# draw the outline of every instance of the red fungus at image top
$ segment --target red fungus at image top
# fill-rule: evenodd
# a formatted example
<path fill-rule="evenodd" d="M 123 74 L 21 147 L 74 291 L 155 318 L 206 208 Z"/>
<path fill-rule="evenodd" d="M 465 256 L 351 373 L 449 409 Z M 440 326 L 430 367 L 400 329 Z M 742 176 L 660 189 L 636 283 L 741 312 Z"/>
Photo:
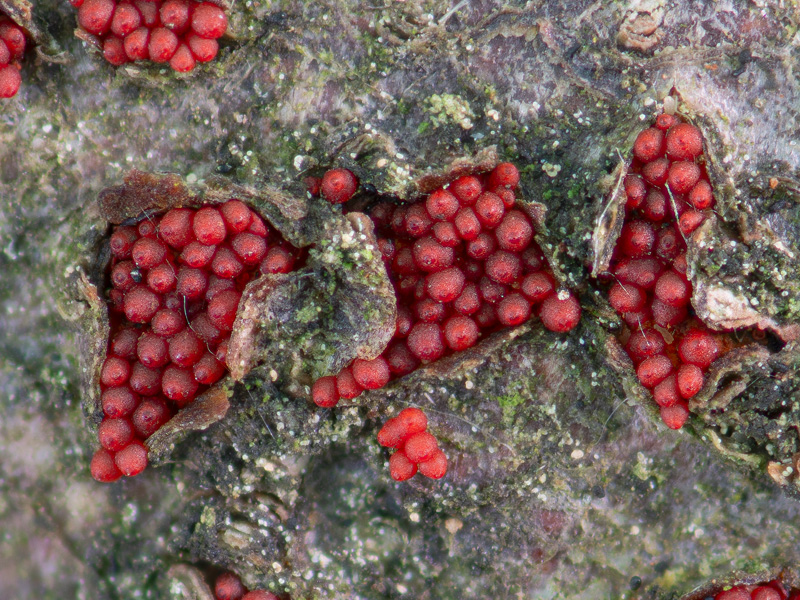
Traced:
<path fill-rule="evenodd" d="M 21 63 L 26 47 L 26 37 L 23 29 L 0 11 L 0 98 L 12 98 L 17 94 L 22 81 L 20 73 Z"/>
<path fill-rule="evenodd" d="M 644 387 L 651 390 L 666 425 L 673 429 L 680 429 L 689 417 L 688 402 L 702 387 L 706 371 L 722 352 L 722 345 L 717 334 L 709 330 L 695 318 L 691 305 L 692 285 L 686 274 L 686 239 L 709 215 L 714 205 L 713 191 L 706 170 L 702 135 L 697 128 L 674 115 L 659 115 L 654 126 L 640 132 L 633 145 L 633 161 L 624 182 L 626 218 L 610 266 L 610 272 L 614 280 L 608 292 L 609 303 L 621 316 L 626 326 L 621 338 L 637 370 L 637 376 Z"/>
<path fill-rule="evenodd" d="M 78 25 L 100 41 L 105 59 L 116 67 L 129 62 L 148 60 L 169 65 L 175 72 L 188 72 L 193 70 L 197 64 L 210 61 L 216 57 L 219 48 L 217 40 L 225 34 L 228 24 L 227 16 L 224 10 L 213 2 L 194 0 L 70 0 L 71 4 L 78 9 Z"/>
<path fill-rule="evenodd" d="M 227 344 L 245 284 L 261 274 L 275 272 L 270 264 L 265 264 L 270 250 L 278 247 L 290 256 L 293 265 L 300 252 L 282 241 L 281 235 L 241 201 L 233 199 L 220 205 L 197 208 L 174 208 L 160 216 L 149 216 L 135 225 L 125 224 L 115 227 L 109 241 L 111 251 L 109 303 L 111 328 L 107 356 L 100 373 L 101 401 L 104 418 L 97 431 L 101 447 L 92 460 L 90 470 L 96 480 L 106 482 L 140 473 L 147 465 L 146 440 L 175 414 L 225 375 Z"/>

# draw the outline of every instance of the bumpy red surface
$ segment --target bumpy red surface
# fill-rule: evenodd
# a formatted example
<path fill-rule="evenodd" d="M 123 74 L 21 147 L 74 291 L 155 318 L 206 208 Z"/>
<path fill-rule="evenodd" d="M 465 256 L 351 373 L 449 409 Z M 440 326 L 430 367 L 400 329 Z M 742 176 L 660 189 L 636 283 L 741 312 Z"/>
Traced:
<path fill-rule="evenodd" d="M 227 345 L 244 285 L 264 271 L 263 261 L 269 250 L 280 247 L 295 264 L 300 252 L 284 242 L 281 235 L 238 199 L 214 207 L 172 209 L 162 216 L 150 216 L 136 224 L 117 226 L 110 237 L 111 254 L 109 302 L 112 329 L 109 340 L 108 355 L 100 373 L 104 419 L 99 428 L 101 446 L 92 462 L 91 473 L 99 481 L 113 481 L 122 475 L 133 476 L 143 471 L 147 463 L 146 439 L 158 430 L 179 409 L 187 405 L 225 374 Z M 335 383 L 326 390 L 331 403 L 339 400 Z"/>
<path fill-rule="evenodd" d="M 659 115 L 654 126 L 641 132 L 634 143 L 632 165 L 623 185 L 626 193 L 626 218 L 610 268 L 614 281 L 608 292 L 609 302 L 627 324 L 622 336 L 627 351 L 637 369 L 637 375 L 642 385 L 652 391 L 664 422 L 673 430 L 682 427 L 689 415 L 687 401 L 702 389 L 705 372 L 723 350 L 718 335 L 706 329 L 695 317 L 691 305 L 692 286 L 686 275 L 686 239 L 709 215 L 714 205 L 713 191 L 706 172 L 702 135 L 698 129 L 673 115 Z"/>
<path fill-rule="evenodd" d="M 178 72 L 188 72 L 194 69 L 198 62 L 207 62 L 216 57 L 218 50 L 218 39 L 226 33 L 228 22 L 224 10 L 214 3 L 195 0 L 69 0 L 78 10 L 78 24 L 83 30 L 99 38 L 106 60 L 117 67 L 128 62 L 148 60 L 158 63 L 168 63 L 172 69 Z M 3 87 L 2 50 L 0 46 L 0 95 Z"/>
<path fill-rule="evenodd" d="M 21 63 L 26 47 L 26 38 L 23 30 L 0 10 L 0 98 L 11 98 L 17 94 L 22 81 L 20 73 Z"/>

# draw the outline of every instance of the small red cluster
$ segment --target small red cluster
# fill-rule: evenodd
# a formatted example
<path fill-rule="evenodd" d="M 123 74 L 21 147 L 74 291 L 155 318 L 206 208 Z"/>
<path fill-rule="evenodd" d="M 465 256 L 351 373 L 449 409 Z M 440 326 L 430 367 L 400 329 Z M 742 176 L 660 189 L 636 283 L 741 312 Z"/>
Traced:
<path fill-rule="evenodd" d="M 225 572 L 216 579 L 214 592 L 216 600 L 280 600 L 278 596 L 268 591 L 259 589 L 248 591 L 237 575 L 230 572 Z"/>
<path fill-rule="evenodd" d="M 534 227 L 528 215 L 518 207 L 515 193 L 520 175 L 514 164 L 502 163 L 488 173 L 464 176 L 435 191 L 422 201 L 403 205 L 382 199 L 368 211 L 377 232 L 377 243 L 397 296 L 397 319 L 394 337 L 380 357 L 370 360 L 357 359 L 337 375 L 319 378 L 312 387 L 312 400 L 321 407 L 333 407 L 342 399 L 353 399 L 366 390 L 382 388 L 394 377 L 407 375 L 423 364 L 474 346 L 482 336 L 502 328 L 520 325 L 536 314 L 548 330 L 566 333 L 578 324 L 581 312 L 579 302 L 568 290 L 560 289 L 534 239 Z M 388 445 L 401 448 L 390 460 L 392 478 L 405 480 L 419 471 L 436 479 L 446 474 L 447 458 L 424 428 L 419 433 L 434 457 L 414 451 L 418 442 L 403 446 L 405 439 Z M 306 179 L 310 194 L 320 194 L 332 204 L 346 203 L 358 189 L 358 180 L 350 170 L 339 168 L 328 171 L 321 179 Z M 389 431 L 403 421 L 391 420 L 382 431 Z"/>
<path fill-rule="evenodd" d="M 738 585 L 727 590 L 718 592 L 713 596 L 713 600 L 800 600 L 800 591 L 794 591 L 790 593 L 779 580 L 774 580 L 767 583 L 756 585 Z"/>
<path fill-rule="evenodd" d="M 414 476 L 418 471 L 427 477 L 434 479 L 440 479 L 447 473 L 447 459 L 444 453 L 438 446 L 436 438 L 427 431 L 427 419 L 423 411 L 417 408 L 406 408 L 400 412 L 398 416 L 387 421 L 378 433 L 378 441 L 382 446 L 396 449 L 395 453 L 390 457 L 389 463 L 391 477 L 397 481 L 404 481 Z"/>
<path fill-rule="evenodd" d="M 87 32 L 96 36 L 101 40 L 106 60 L 116 66 L 135 61 L 150 60 L 156 63 L 168 63 L 174 71 L 185 72 L 193 70 L 198 62 L 208 62 L 216 57 L 218 50 L 218 40 L 226 31 L 228 22 L 224 10 L 213 2 L 193 0 L 69 0 L 78 10 L 78 23 Z"/>
<path fill-rule="evenodd" d="M 91 471 L 96 480 L 106 482 L 140 473 L 147 465 L 147 449 L 143 442 L 171 418 L 176 410 L 184 407 L 225 374 L 227 346 L 243 288 L 258 273 L 287 273 L 293 269 L 299 251 L 283 241 L 280 235 L 240 200 L 230 200 L 221 205 L 198 208 L 174 208 L 162 216 L 149 217 L 134 225 L 117 226 L 110 237 L 111 260 L 109 301 L 111 326 L 108 354 L 101 372 L 101 399 L 104 418 L 97 431 L 101 447 L 92 458 Z"/>
<path fill-rule="evenodd" d="M 26 46 L 26 38 L 23 29 L 0 11 L 0 98 L 10 98 L 16 95 L 21 84 L 21 62 Z"/>
<path fill-rule="evenodd" d="M 653 127 L 644 130 L 636 138 L 633 149 L 634 160 L 624 182 L 626 197 L 626 217 L 611 264 L 611 271 L 616 281 L 608 291 L 609 302 L 627 324 L 625 335 L 629 335 L 625 348 L 637 368 L 637 375 L 643 386 L 651 390 L 666 425 L 674 429 L 682 427 L 688 417 L 688 400 L 702 389 L 705 371 L 723 350 L 719 339 L 696 319 L 691 307 L 692 285 L 687 277 L 686 239 L 706 218 L 715 201 L 705 166 L 702 135 L 696 127 L 668 114 L 660 114 Z"/>

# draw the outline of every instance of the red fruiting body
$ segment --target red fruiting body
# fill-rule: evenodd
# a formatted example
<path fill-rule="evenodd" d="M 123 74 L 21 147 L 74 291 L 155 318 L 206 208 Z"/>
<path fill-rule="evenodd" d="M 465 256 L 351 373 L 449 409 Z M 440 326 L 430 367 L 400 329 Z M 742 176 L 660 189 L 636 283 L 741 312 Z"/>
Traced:
<path fill-rule="evenodd" d="M 413 245 L 412 252 L 414 263 L 420 270 L 427 272 L 433 272 L 440 271 L 452 265 L 454 258 L 454 249 L 443 246 L 432 236 L 427 236 L 417 240 Z"/>
<path fill-rule="evenodd" d="M 478 197 L 474 207 L 474 211 L 482 227 L 489 229 L 494 229 L 501 221 L 505 212 L 505 206 L 501 198 L 492 192 L 485 192 Z"/>
<path fill-rule="evenodd" d="M 697 365 L 689 364 L 684 364 L 679 367 L 677 375 L 677 384 L 680 395 L 687 400 L 691 398 L 701 390 L 704 382 L 704 376 L 702 370 Z"/>
<path fill-rule="evenodd" d="M 559 293 L 550 296 L 542 302 L 539 313 L 542 323 L 548 330 L 561 333 L 565 333 L 575 328 L 580 321 L 581 311 L 580 305 L 575 297 L 571 293 L 562 300 Z"/>
<path fill-rule="evenodd" d="M 641 329 L 634 332 L 631 336 L 625 348 L 633 360 L 637 363 L 649 357 L 661 354 L 664 350 L 666 345 L 663 336 L 658 331 L 650 329 Z"/>
<path fill-rule="evenodd" d="M 624 188 L 626 195 L 626 209 L 633 210 L 640 207 L 646 198 L 647 190 L 645 183 L 639 175 L 627 175 L 624 180 Z"/>
<path fill-rule="evenodd" d="M 108 389 L 101 395 L 101 403 L 104 414 L 110 419 L 126 417 L 130 416 L 137 407 L 139 400 L 137 396 L 127 387 L 117 387 Z"/>
<path fill-rule="evenodd" d="M 196 60 L 189 47 L 186 43 L 181 43 L 169 61 L 170 66 L 174 71 L 183 73 L 188 72 L 194 69 L 196 65 Z"/>
<path fill-rule="evenodd" d="M 369 209 L 375 229 L 376 243 L 397 295 L 397 318 L 394 337 L 381 356 L 373 361 L 357 360 L 336 375 L 322 378 L 312 385 L 312 400 L 321 405 L 333 405 L 338 398 L 353 399 L 365 389 L 381 388 L 393 377 L 409 374 L 423 362 L 435 361 L 447 353 L 463 351 L 477 343 L 482 334 L 498 326 L 516 326 L 528 320 L 535 306 L 546 328 L 563 333 L 577 326 L 581 310 L 576 298 L 566 291 L 556 294 L 555 281 L 533 237 L 533 226 L 527 214 L 515 208 L 516 197 L 512 189 L 519 184 L 519 173 L 513 165 L 503 164 L 487 176 L 463 176 L 448 187 L 435 190 L 423 201 L 401 206 L 381 199 Z M 421 426 L 416 437 L 405 431 L 400 420 L 390 420 L 379 433 L 379 443 L 400 449 L 392 458 L 392 476 L 399 480 L 413 476 L 419 462 L 424 473 L 434 479 L 445 475 L 447 460 Z M 342 175 L 341 169 L 326 173 L 320 186 L 322 195 L 334 202 L 340 200 L 326 191 L 325 182 Z M 266 274 L 269 252 L 259 266 Z M 207 309 L 214 321 L 213 300 Z M 657 274 L 650 274 L 652 288 Z M 239 257 L 245 254 L 234 246 Z"/>
<path fill-rule="evenodd" d="M 681 360 L 685 363 L 695 365 L 703 369 L 708 368 L 711 364 L 719 355 L 720 350 L 717 341 L 709 332 L 695 329 L 686 333 L 679 343 L 678 350 Z"/>
<path fill-rule="evenodd" d="M 109 31 L 114 13 L 115 5 L 114 0 L 85 0 L 78 12 L 78 22 L 80 26 L 88 32 L 97 35 L 102 35 Z"/>
<path fill-rule="evenodd" d="M 413 237 L 418 238 L 426 234 L 432 228 L 433 223 L 425 207 L 422 203 L 416 203 L 409 207 L 405 214 L 404 224 L 406 233 Z"/>
<path fill-rule="evenodd" d="M 519 170 L 511 163 L 499 163 L 489 176 L 488 187 L 493 188 L 499 187 L 516 188 L 520 180 Z"/>
<path fill-rule="evenodd" d="M 709 182 L 705 180 L 700 180 L 691 190 L 688 195 L 688 202 L 697 210 L 703 210 L 712 208 L 715 202 L 712 189 Z"/>
<path fill-rule="evenodd" d="M 511 293 L 502 299 L 499 303 L 496 310 L 498 321 L 505 326 L 517 326 L 527 321 L 530 316 L 530 303 L 521 293 Z"/>
<path fill-rule="evenodd" d="M 649 223 L 639 220 L 628 222 L 623 226 L 618 243 L 619 249 L 627 256 L 635 258 L 646 256 L 650 254 L 656 241 L 656 237 L 653 228 Z"/>
<path fill-rule="evenodd" d="M 679 307 L 684 306 L 689 302 L 691 295 L 691 287 L 687 280 L 677 273 L 673 271 L 668 271 L 660 276 L 655 286 L 654 293 L 656 298 L 667 305 L 674 307 Z"/>
<path fill-rule="evenodd" d="M 21 76 L 18 69 L 13 65 L 9 65 L 7 66 L 0 66 L 0 98 L 10 98 L 16 95 L 21 84 Z"/>
<path fill-rule="evenodd" d="M 425 476 L 432 479 L 441 479 L 446 473 L 448 464 L 446 456 L 441 449 L 437 449 L 431 457 L 427 460 L 419 463 L 418 468 L 420 473 Z"/>
<path fill-rule="evenodd" d="M 314 403 L 323 408 L 329 408 L 335 406 L 339 400 L 339 394 L 336 383 L 336 377 L 332 376 L 327 376 L 316 380 L 313 385 L 311 392 Z"/>
<path fill-rule="evenodd" d="M 151 61 L 158 63 L 163 63 L 168 62 L 175 54 L 180 42 L 177 36 L 169 29 L 162 27 L 158 27 L 151 31 L 148 47 L 148 54 Z"/>
<path fill-rule="evenodd" d="M 667 180 L 667 184 L 673 193 L 684 194 L 690 192 L 698 182 L 701 174 L 698 166 L 692 162 L 684 161 L 680 161 L 671 164 L 668 174 Z"/>
<path fill-rule="evenodd" d="M 246 593 L 246 589 L 239 578 L 233 573 L 227 572 L 220 575 L 215 582 L 214 592 L 217 600 L 241 600 L 242 596 Z"/>
<path fill-rule="evenodd" d="M 479 330 L 475 322 L 467 316 L 458 315 L 450 318 L 444 325 L 444 336 L 448 347 L 455 351 L 461 351 L 473 346 L 476 342 L 480 334 Z"/>
<path fill-rule="evenodd" d="M 134 243 L 132 250 L 132 258 L 134 263 L 141 269 L 151 269 L 165 260 L 167 250 L 163 243 L 155 239 L 149 238 L 141 238 Z"/>
<path fill-rule="evenodd" d="M 421 432 L 412 435 L 406 439 L 403 449 L 408 459 L 412 462 L 417 464 L 431 458 L 438 448 L 436 438 L 431 434 L 427 432 Z"/>
<path fill-rule="evenodd" d="M 673 366 L 669 358 L 663 355 L 656 355 L 644 359 L 639 365 L 637 369 L 637 376 L 641 384 L 645 387 L 651 389 L 663 381 L 673 370 Z"/>
<path fill-rule="evenodd" d="M 459 209 L 459 204 L 458 200 L 453 194 L 444 189 L 440 189 L 433 192 L 426 200 L 426 208 L 431 218 L 437 221 L 448 221 L 453 218 Z"/>
<path fill-rule="evenodd" d="M 475 240 L 480 233 L 481 229 L 480 222 L 471 207 L 463 207 L 456 215 L 454 219 L 454 225 L 460 237 L 465 240 Z"/>
<path fill-rule="evenodd" d="M 133 413 L 132 420 L 135 433 L 142 439 L 146 439 L 158 430 L 164 424 L 169 420 L 169 409 L 165 401 L 160 398 L 147 398 L 142 401 Z"/>
<path fill-rule="evenodd" d="M 659 158 L 643 166 L 641 173 L 646 182 L 655 186 L 663 186 L 667 180 L 670 161 L 666 158 Z"/>
<path fill-rule="evenodd" d="M 358 186 L 358 180 L 354 174 L 347 169 L 342 168 L 338 168 L 327 171 L 322 178 L 321 187 L 321 195 L 332 204 L 341 204 L 347 202 L 355 193 Z M 198 34 L 202 37 L 213 37 L 203 35 L 199 31 Z"/>
<path fill-rule="evenodd" d="M 194 32 L 201 37 L 209 39 L 216 39 L 224 35 L 227 28 L 227 18 L 223 10 L 216 5 L 210 2 L 201 2 L 194 10 L 191 20 L 191 27 Z"/>
<path fill-rule="evenodd" d="M 488 257 L 485 263 L 485 271 L 487 276 L 494 281 L 501 284 L 511 284 L 519 278 L 522 272 L 522 265 L 520 259 L 516 254 L 502 250 L 498 250 Z"/>
<path fill-rule="evenodd" d="M 681 428 L 685 423 L 688 420 L 689 412 L 687 404 L 683 401 L 678 401 L 678 403 L 669 407 L 661 407 L 660 414 L 663 422 L 671 429 L 677 430 Z"/>
<path fill-rule="evenodd" d="M 702 212 L 695 210 L 688 210 L 682 214 L 679 220 L 679 228 L 682 234 L 686 236 L 690 235 L 693 232 L 704 222 L 706 215 Z"/>
<path fill-rule="evenodd" d="M 103 54 L 105 59 L 114 66 L 119 66 L 129 61 L 125 51 L 123 41 L 121 38 L 114 36 L 109 36 L 104 40 L 103 47 Z"/>
<path fill-rule="evenodd" d="M 106 483 L 115 481 L 120 478 L 122 474 L 115 464 L 113 455 L 108 451 L 103 448 L 99 448 L 94 454 L 90 466 L 90 471 L 93 478 L 100 482 Z"/>
<path fill-rule="evenodd" d="M 674 374 L 668 376 L 661 382 L 654 387 L 653 392 L 654 400 L 660 407 L 665 408 L 676 405 L 681 399 L 678 389 L 677 382 L 677 378 Z"/>
<path fill-rule="evenodd" d="M 457 197 L 462 206 L 472 206 L 483 191 L 483 186 L 478 178 L 471 176 L 463 176 L 453 182 L 450 187 L 450 191 Z"/>
<path fill-rule="evenodd" d="M 115 8 L 110 28 L 113 34 L 122 39 L 139 27 L 141 23 L 141 16 L 137 8 L 128 2 L 120 2 Z"/>
<path fill-rule="evenodd" d="M 133 61 L 144 60 L 149 58 L 148 48 L 150 37 L 150 30 L 144 26 L 138 28 L 126 36 L 123 41 L 124 50 L 129 60 Z"/>
<path fill-rule="evenodd" d="M 352 369 L 353 375 L 357 383 L 364 389 L 378 389 L 384 386 L 388 383 L 390 375 L 388 364 L 382 357 L 371 360 L 356 359 L 352 365 Z"/>
<path fill-rule="evenodd" d="M 673 115 L 665 113 L 659 114 L 656 119 L 656 127 L 662 131 L 667 131 L 674 125 L 678 122 L 677 118 Z"/>
<path fill-rule="evenodd" d="M 398 482 L 407 480 L 413 477 L 417 471 L 417 465 L 409 460 L 405 453 L 401 450 L 394 453 L 390 458 L 389 462 L 390 474 L 393 479 Z"/>
<path fill-rule="evenodd" d="M 354 378 L 351 367 L 347 367 L 340 372 L 336 377 L 336 383 L 339 394 L 342 399 L 352 399 L 360 395 L 363 391 L 363 389 Z"/>
<path fill-rule="evenodd" d="M 402 376 L 411 373 L 419 366 L 420 362 L 410 351 L 404 342 L 398 341 L 389 346 L 384 354 L 391 373 L 398 376 Z"/>
<path fill-rule="evenodd" d="M 702 154 L 702 136 L 699 130 L 695 127 L 687 123 L 679 123 L 672 128 L 666 135 L 666 150 L 669 157 L 673 160 L 692 160 Z"/>
<path fill-rule="evenodd" d="M 124 307 L 125 314 L 128 320 L 133 323 L 145 323 L 151 320 L 160 307 L 161 303 L 159 296 L 146 287 L 141 285 L 137 285 L 125 294 Z"/>
<path fill-rule="evenodd" d="M 419 359 L 425 361 L 432 361 L 441 357 L 444 352 L 444 344 L 442 338 L 442 333 L 440 327 L 434 323 L 424 323 L 420 322 L 413 326 L 408 336 L 407 343 L 410 351 Z"/>
<path fill-rule="evenodd" d="M 123 418 L 114 418 L 110 419 L 105 419 L 100 425 L 98 429 L 98 438 L 102 447 L 111 452 L 118 452 L 127 446 L 133 438 L 133 433 L 131 425 L 129 421 Z"/>
<path fill-rule="evenodd" d="M 451 268 L 426 276 L 426 290 L 429 296 L 434 300 L 445 303 L 453 301 L 457 299 L 464 288 L 465 280 L 463 272 L 455 266 Z"/>
<path fill-rule="evenodd" d="M 122 474 L 129 477 L 137 475 L 145 469 L 148 463 L 147 450 L 143 444 L 137 440 L 133 440 L 131 443 L 117 453 L 114 458 L 115 464 Z"/>
<path fill-rule="evenodd" d="M 664 136 L 662 131 L 656 128 L 649 128 L 638 134 L 633 146 L 633 153 L 635 158 L 643 163 L 648 163 L 655 160 L 663 155 L 665 149 Z"/>
<path fill-rule="evenodd" d="M 267 251 L 266 255 L 260 265 L 261 272 L 265 274 L 284 274 L 289 272 L 293 269 L 294 263 L 294 254 L 288 250 L 278 246 L 274 246 Z"/>
<path fill-rule="evenodd" d="M 227 233 L 224 219 L 218 209 L 213 207 L 206 207 L 198 210 L 194 216 L 193 225 L 193 232 L 198 242 L 205 245 L 216 245 L 221 243 L 225 238 Z"/>
<path fill-rule="evenodd" d="M 643 308 L 647 299 L 643 290 L 632 284 L 624 285 L 616 282 L 609 290 L 609 302 L 616 311 L 620 313 L 638 312 Z"/>

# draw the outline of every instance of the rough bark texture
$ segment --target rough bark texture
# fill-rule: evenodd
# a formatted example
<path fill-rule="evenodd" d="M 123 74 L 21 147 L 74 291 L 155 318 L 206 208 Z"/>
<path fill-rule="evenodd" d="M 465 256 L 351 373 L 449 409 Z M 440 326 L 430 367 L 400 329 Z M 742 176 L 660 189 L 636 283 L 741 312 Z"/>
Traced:
<path fill-rule="evenodd" d="M 800 505 L 796 498 L 799 411 L 796 378 L 800 232 L 798 8 L 781 0 L 575 2 L 390 2 L 263 0 L 232 3 L 230 35 L 218 60 L 185 77 L 151 68 L 112 68 L 74 34 L 75 12 L 65 1 L 41 0 L 32 9 L 49 56 L 65 50 L 68 63 L 50 64 L 31 52 L 23 68 L 23 88 L 14 100 L 0 103 L 0 452 L 0 583 L 8 598 L 208 598 L 206 584 L 220 568 L 234 569 L 248 582 L 302 598 L 675 598 L 735 570 L 747 574 L 800 564 Z M 96 202 L 101 190 L 120 184 L 129 169 L 176 173 L 190 184 L 211 184 L 215 175 L 237 185 L 301 194 L 301 177 L 341 164 L 379 191 L 413 198 L 464 157 L 478 161 L 489 151 L 521 167 L 523 197 L 547 207 L 539 240 L 571 286 L 579 288 L 586 315 L 578 329 L 563 337 L 531 324 L 488 340 L 473 352 L 420 371 L 335 411 L 316 409 L 266 363 L 230 386 L 230 407 L 222 420 L 178 443 L 164 465 L 114 485 L 97 485 L 87 471 L 94 444 L 90 406 L 81 391 L 104 328 L 86 328 L 92 307 L 80 287 L 100 277 L 98 257 L 108 228 Z M 696 238 L 691 260 L 698 312 L 714 326 L 767 324 L 775 338 L 763 357 L 744 353 L 707 391 L 708 401 L 682 432 L 666 431 L 614 343 L 615 319 L 590 274 L 595 227 L 635 135 L 673 88 L 683 113 L 704 130 L 719 215 Z M 423 407 L 452 464 L 445 480 L 393 483 L 375 437 L 377 425 L 409 403 Z"/>

